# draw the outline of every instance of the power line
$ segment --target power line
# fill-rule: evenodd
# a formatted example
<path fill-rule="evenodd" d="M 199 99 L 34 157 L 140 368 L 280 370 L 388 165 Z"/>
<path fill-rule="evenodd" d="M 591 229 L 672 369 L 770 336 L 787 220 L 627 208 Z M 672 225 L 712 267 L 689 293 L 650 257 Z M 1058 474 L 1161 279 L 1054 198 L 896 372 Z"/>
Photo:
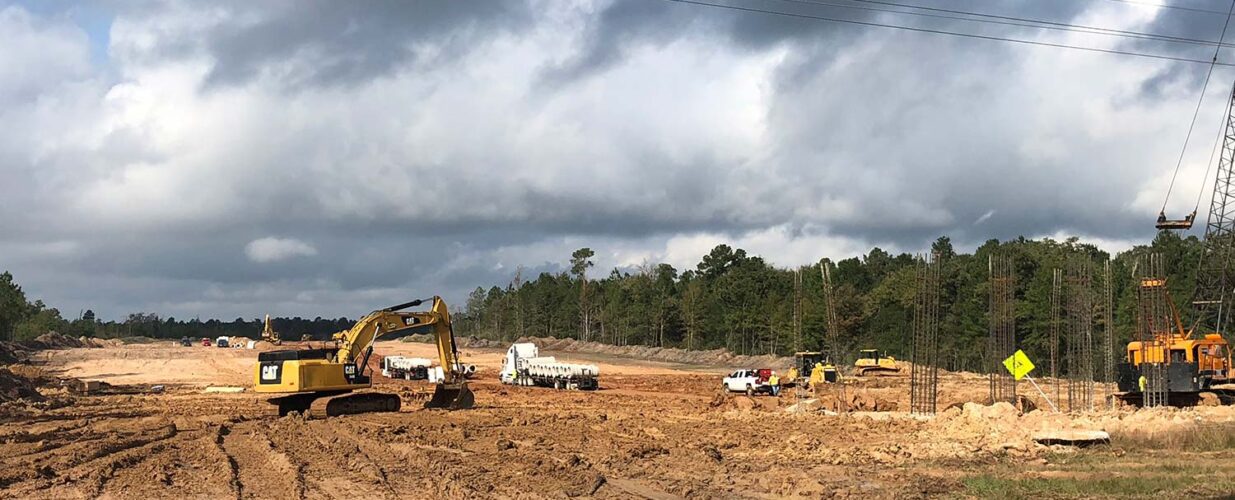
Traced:
<path fill-rule="evenodd" d="M 1133 38 L 1149 39 L 1201 45 L 1228 45 L 1221 44 L 1222 40 L 1216 41 L 1115 29 L 1096 26 L 1092 26 L 1028 18 L 924 6 L 877 0 L 848 0 L 854 2 L 898 7 L 969 16 L 973 16 L 1019 22 L 1040 24 L 1046 26 L 1032 26 L 1047 29 L 1059 29 L 1096 34 L 1103 34 L 1125 36 Z M 781 0 L 785 1 L 795 1 L 809 3 L 817 3 L 807 0 Z M 995 22 L 975 19 L 970 20 L 977 22 Z M 925 15 L 919 13 L 903 12 L 912 15 Z M 837 5 L 829 3 L 826 5 Z"/>
<path fill-rule="evenodd" d="M 1183 11 L 1188 11 L 1201 13 L 1224 14 L 1224 12 L 1213 10 L 1164 4 L 1158 4 L 1149 2 L 1134 0 L 1106 0 L 1108 1 L 1154 8 L 1173 9 Z"/>
<path fill-rule="evenodd" d="M 1163 203 L 1162 213 L 1164 213 L 1172 190 L 1181 166 L 1204 99 L 1208 84 L 1211 78 L 1221 47 L 1217 47 L 1210 65 L 1207 72 L 1189 128 L 1170 183 Z M 1219 40 L 1223 40 L 1231 19 L 1232 14 L 1235 14 L 1235 0 L 1232 0 Z"/>
<path fill-rule="evenodd" d="M 895 29 L 914 32 L 927 33 L 1004 42 L 1077 50 L 1109 54 L 1200 64 L 1213 64 L 1217 66 L 1231 67 L 1235 64 L 1183 57 L 1111 49 L 1107 49 L 1066 44 L 958 32 L 856 20 L 835 18 L 815 15 L 795 13 L 725 4 L 710 3 L 697 0 L 662 0 L 665 1 L 746 12 L 807 19 L 829 22 Z"/>

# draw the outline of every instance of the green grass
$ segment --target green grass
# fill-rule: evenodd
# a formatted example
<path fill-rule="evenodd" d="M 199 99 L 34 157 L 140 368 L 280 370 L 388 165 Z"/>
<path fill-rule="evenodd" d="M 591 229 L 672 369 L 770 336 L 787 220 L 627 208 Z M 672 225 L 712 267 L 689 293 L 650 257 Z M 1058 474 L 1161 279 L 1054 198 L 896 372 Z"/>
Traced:
<path fill-rule="evenodd" d="M 966 478 L 963 482 L 966 494 L 980 498 L 1021 499 L 1064 498 L 1091 498 L 1096 497 L 1129 498 L 1156 496 L 1172 493 L 1189 494 L 1221 495 L 1231 492 L 1231 481 L 1183 474 L 1142 474 L 1114 477 L 1054 478 L 1030 477 L 1006 477 L 984 474 Z"/>
<path fill-rule="evenodd" d="M 1111 445 L 1116 448 L 1127 450 L 1161 450 L 1199 452 L 1209 452 L 1235 449 L 1235 423 L 1226 423 L 1204 424 L 1171 431 L 1146 431 L 1117 433 L 1113 435 Z"/>
<path fill-rule="evenodd" d="M 962 480 L 962 490 L 956 493 L 961 497 L 1011 499 L 1096 498 L 1139 498 L 1177 496 L 1210 498 L 1235 496 L 1235 449 L 1225 444 L 1226 434 L 1230 427 L 1216 426 L 1211 429 L 1200 429 L 1192 435 L 1150 434 L 1125 438 L 1111 445 L 1068 453 L 1047 454 L 1047 465 L 1024 463 L 1001 463 L 979 468 Z"/>

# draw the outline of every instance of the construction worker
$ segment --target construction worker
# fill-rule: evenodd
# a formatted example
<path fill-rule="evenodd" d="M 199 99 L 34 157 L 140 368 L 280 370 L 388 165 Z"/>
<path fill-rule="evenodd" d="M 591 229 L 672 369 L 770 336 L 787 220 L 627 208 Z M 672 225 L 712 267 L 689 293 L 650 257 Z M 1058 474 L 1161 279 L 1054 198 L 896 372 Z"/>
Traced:
<path fill-rule="evenodd" d="M 1139 388 L 1142 393 L 1145 392 L 1147 379 L 1146 378 L 1143 374 L 1139 377 L 1138 382 Z"/>
<path fill-rule="evenodd" d="M 809 380 L 810 389 L 817 392 L 821 387 L 824 381 L 824 368 L 821 362 L 817 362 L 812 369 Z"/>
<path fill-rule="evenodd" d="M 780 385 L 780 379 L 777 374 L 773 371 L 768 381 L 770 388 L 772 396 L 778 396 L 781 388 Z"/>

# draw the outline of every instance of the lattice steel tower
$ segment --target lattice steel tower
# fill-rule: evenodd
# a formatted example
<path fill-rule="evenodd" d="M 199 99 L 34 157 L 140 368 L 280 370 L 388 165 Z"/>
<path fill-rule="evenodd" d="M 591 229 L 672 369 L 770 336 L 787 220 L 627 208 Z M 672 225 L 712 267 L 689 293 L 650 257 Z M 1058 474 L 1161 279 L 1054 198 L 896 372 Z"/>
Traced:
<path fill-rule="evenodd" d="M 1230 314 L 1227 299 L 1231 294 L 1232 280 L 1229 274 L 1234 245 L 1232 240 L 1235 233 L 1235 190 L 1233 172 L 1235 160 L 1235 87 L 1228 99 L 1228 112 L 1203 244 L 1203 248 L 1197 270 L 1196 288 L 1192 299 L 1200 332 L 1225 332 Z"/>

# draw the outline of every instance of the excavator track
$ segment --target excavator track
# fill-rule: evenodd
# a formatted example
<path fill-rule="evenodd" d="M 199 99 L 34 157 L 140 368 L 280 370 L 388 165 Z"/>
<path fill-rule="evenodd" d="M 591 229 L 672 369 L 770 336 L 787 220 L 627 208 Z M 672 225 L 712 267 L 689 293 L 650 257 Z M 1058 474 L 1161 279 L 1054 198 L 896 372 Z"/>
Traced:
<path fill-rule="evenodd" d="M 332 391 L 330 392 L 306 393 L 297 394 L 269 399 L 270 403 L 277 405 L 279 416 L 297 413 L 308 416 L 322 417 L 381 412 L 398 412 L 401 407 L 401 401 L 398 395 L 374 392 L 352 393 L 345 391 Z"/>
<path fill-rule="evenodd" d="M 370 392 L 333 397 L 326 401 L 325 412 L 326 416 L 333 416 L 379 412 L 398 412 L 402 403 L 399 396 L 393 394 Z"/>
<path fill-rule="evenodd" d="M 871 367 L 869 368 L 860 368 L 857 373 L 858 376 L 867 377 L 896 377 L 901 375 L 901 371 L 898 369 L 893 369 L 882 367 Z"/>

